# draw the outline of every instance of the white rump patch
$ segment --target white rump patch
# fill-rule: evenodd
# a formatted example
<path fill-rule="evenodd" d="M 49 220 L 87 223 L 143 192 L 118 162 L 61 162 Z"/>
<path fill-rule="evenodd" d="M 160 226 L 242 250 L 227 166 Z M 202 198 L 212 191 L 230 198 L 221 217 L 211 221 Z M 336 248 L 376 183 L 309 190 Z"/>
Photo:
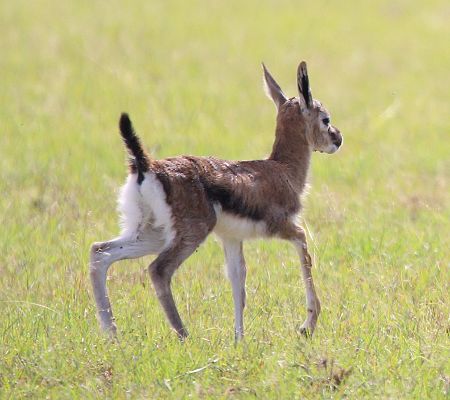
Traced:
<path fill-rule="evenodd" d="M 129 175 L 125 184 L 122 188 L 118 201 L 118 208 L 121 214 L 122 236 L 132 236 L 137 235 L 148 227 L 156 229 L 161 229 L 163 233 L 164 248 L 167 248 L 174 238 L 175 234 L 173 227 L 171 207 L 166 203 L 166 195 L 161 183 L 151 171 L 144 174 L 145 180 L 138 186 L 136 174 Z"/>
<path fill-rule="evenodd" d="M 142 197 L 139 191 L 137 181 L 137 175 L 129 175 L 126 182 L 121 189 L 118 201 L 118 210 L 120 213 L 120 223 L 122 230 L 121 235 L 129 237 L 135 235 L 144 222 L 150 217 L 148 216 L 144 216 L 144 208 L 142 202 Z"/>
<path fill-rule="evenodd" d="M 218 204 L 214 204 L 214 208 L 217 218 L 217 222 L 214 228 L 214 232 L 220 237 L 225 238 L 230 238 L 234 240 L 242 240 L 267 236 L 267 231 L 265 222 L 261 221 L 253 221 L 248 218 L 239 217 L 227 212 L 223 211 L 221 206 Z"/>

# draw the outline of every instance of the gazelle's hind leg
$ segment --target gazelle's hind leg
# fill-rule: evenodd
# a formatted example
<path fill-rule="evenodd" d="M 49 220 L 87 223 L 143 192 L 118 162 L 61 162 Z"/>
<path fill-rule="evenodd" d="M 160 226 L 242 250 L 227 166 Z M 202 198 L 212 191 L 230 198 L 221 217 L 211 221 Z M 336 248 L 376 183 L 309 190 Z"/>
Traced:
<path fill-rule="evenodd" d="M 311 258 L 308 252 L 305 232 L 302 228 L 294 225 L 293 225 L 286 228 L 283 232 L 282 237 L 285 239 L 289 240 L 295 245 L 301 261 L 301 265 L 302 275 L 306 291 L 307 315 L 306 319 L 300 328 L 301 333 L 306 336 L 311 336 L 314 332 L 319 314 L 321 310 L 320 302 L 316 293 L 312 275 L 312 263 Z"/>
<path fill-rule="evenodd" d="M 145 235 L 141 238 L 120 237 L 109 241 L 94 243 L 91 247 L 90 256 L 90 276 L 97 308 L 97 314 L 102 330 L 115 336 L 116 328 L 106 286 L 106 282 L 107 272 L 112 263 L 119 260 L 137 258 L 145 255 L 159 252 L 161 247 L 161 242 L 158 237 L 157 232 L 153 232 L 153 234 Z"/>
<path fill-rule="evenodd" d="M 235 323 L 235 342 L 240 341 L 244 336 L 243 311 L 245 306 L 246 294 L 245 290 L 246 268 L 243 252 L 243 245 L 242 241 L 235 240 L 223 239 L 223 244 L 227 269 L 227 274 L 232 286 L 233 299 L 234 303 Z"/>
<path fill-rule="evenodd" d="M 197 248 L 206 237 L 209 231 L 202 233 L 198 232 L 195 239 L 191 236 L 188 241 L 181 237 L 175 238 L 172 245 L 161 253 L 158 256 L 149 266 L 149 272 L 159 301 L 171 326 L 176 332 L 181 339 L 187 337 L 188 333 L 183 324 L 175 304 L 171 288 L 171 280 L 173 275 L 178 268 Z"/>

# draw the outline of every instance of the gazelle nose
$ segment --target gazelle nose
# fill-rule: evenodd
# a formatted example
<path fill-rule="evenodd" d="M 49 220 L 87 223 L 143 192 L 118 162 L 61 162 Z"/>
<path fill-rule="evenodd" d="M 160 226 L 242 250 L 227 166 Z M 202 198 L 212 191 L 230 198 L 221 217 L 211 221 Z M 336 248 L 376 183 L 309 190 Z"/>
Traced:
<path fill-rule="evenodd" d="M 337 139 L 333 140 L 333 142 L 336 146 L 340 147 L 342 143 L 342 137 L 338 137 Z"/>
<path fill-rule="evenodd" d="M 333 127 L 330 131 L 330 136 L 333 143 L 334 144 L 338 147 L 340 147 L 342 143 L 342 135 L 341 135 L 339 130 Z"/>

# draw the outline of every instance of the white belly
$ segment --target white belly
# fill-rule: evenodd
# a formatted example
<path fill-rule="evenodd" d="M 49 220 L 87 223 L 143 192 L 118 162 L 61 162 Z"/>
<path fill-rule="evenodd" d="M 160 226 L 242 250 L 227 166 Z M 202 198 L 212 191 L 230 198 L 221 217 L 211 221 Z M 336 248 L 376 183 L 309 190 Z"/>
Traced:
<path fill-rule="evenodd" d="M 216 213 L 217 221 L 214 231 L 219 237 L 240 240 L 262 237 L 267 236 L 267 231 L 265 222 L 261 221 L 254 221 L 248 218 L 242 218 L 227 212 L 223 211 L 220 205 L 215 205 L 214 208 Z"/>

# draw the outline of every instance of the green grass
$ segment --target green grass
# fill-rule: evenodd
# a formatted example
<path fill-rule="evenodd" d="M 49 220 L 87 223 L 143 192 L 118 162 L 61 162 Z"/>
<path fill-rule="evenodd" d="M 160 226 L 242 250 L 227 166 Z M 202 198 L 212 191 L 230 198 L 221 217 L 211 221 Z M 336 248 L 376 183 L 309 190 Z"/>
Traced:
<path fill-rule="evenodd" d="M 450 178 L 449 69 L 449 6 L 447 1 L 350 2 L 248 1 L 207 2 L 159 1 L 133 3 L 22 1 L 1 2 L 0 69 L 0 191 L 0 398 L 309 398 L 445 398 L 450 392 L 449 287 Z M 336 156 L 314 155 L 311 176 L 312 189 L 305 201 L 304 218 L 308 227 L 316 284 L 323 308 L 314 339 L 305 341 L 295 330 L 305 317 L 304 294 L 295 249 L 280 241 L 246 243 L 248 306 L 245 312 L 247 335 L 244 343 L 234 347 L 231 289 L 222 272 L 223 257 L 217 241 L 212 237 L 181 267 L 174 280 L 175 297 L 191 337 L 182 345 L 170 331 L 144 271 L 151 259 L 121 262 L 112 267 L 108 284 L 120 334 L 120 343 L 110 343 L 99 334 L 88 274 L 88 250 L 91 242 L 110 238 L 118 233 L 114 196 L 125 177 L 124 152 L 116 127 L 120 111 L 129 111 L 144 142 L 156 158 L 179 154 L 213 155 L 233 159 L 253 159 L 269 153 L 273 138 L 275 111 L 261 90 L 260 61 L 265 61 L 288 95 L 295 95 L 295 69 L 301 58 L 308 61 L 313 94 L 327 106 L 345 138 L 342 150 Z"/>

